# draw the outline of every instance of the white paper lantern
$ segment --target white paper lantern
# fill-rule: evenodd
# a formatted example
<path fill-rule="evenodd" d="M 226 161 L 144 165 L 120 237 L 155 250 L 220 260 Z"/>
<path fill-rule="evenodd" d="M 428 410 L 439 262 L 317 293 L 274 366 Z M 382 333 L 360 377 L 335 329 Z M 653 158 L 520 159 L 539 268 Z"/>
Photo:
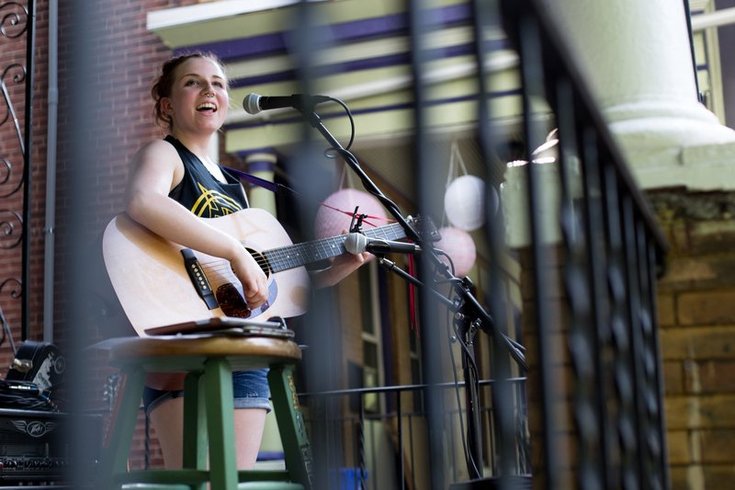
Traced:
<path fill-rule="evenodd" d="M 472 268 L 476 259 L 476 247 L 473 239 L 470 234 L 465 231 L 455 227 L 443 227 L 438 230 L 442 238 L 435 243 L 435 248 L 440 249 L 445 252 L 451 259 L 455 268 L 454 273 L 458 276 L 465 276 Z"/>
<path fill-rule="evenodd" d="M 464 175 L 453 180 L 446 190 L 444 198 L 444 208 L 447 218 L 451 225 L 462 230 L 468 231 L 472 231 L 481 227 L 485 220 L 484 202 L 485 184 L 482 179 L 472 175 Z"/>
<path fill-rule="evenodd" d="M 358 213 L 374 217 L 365 219 L 371 224 L 364 224 L 362 229 L 369 229 L 374 226 L 382 226 L 386 224 L 386 211 L 378 199 L 374 196 L 364 191 L 349 188 L 345 188 L 333 193 L 325 199 L 317 212 L 315 219 L 315 238 L 324 238 L 336 236 L 349 229 L 355 207 L 359 206 Z M 345 211 L 351 214 L 346 214 L 340 211 Z"/>

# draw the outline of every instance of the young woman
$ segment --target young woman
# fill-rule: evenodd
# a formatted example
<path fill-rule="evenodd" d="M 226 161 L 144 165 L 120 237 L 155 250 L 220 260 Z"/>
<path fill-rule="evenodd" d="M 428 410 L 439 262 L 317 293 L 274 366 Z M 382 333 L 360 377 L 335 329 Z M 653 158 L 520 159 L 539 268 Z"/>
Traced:
<path fill-rule="evenodd" d="M 127 213 L 134 220 L 166 239 L 201 252 L 228 260 L 236 276 L 242 283 L 246 301 L 253 309 L 267 300 L 266 276 L 250 254 L 237 239 L 210 226 L 205 219 L 224 215 L 248 207 L 247 199 L 241 184 L 208 156 L 213 137 L 225 121 L 229 106 L 228 84 L 223 65 L 212 55 L 195 53 L 170 59 L 163 66 L 159 77 L 152 88 L 156 117 L 168 129 L 166 138 L 148 143 L 135 154 L 133 173 L 128 187 Z M 233 385 L 235 397 L 235 423 L 238 467 L 249 469 L 255 462 L 262 436 L 266 413 L 270 408 L 266 369 L 233 373 Z M 181 434 L 183 407 L 180 391 L 165 390 L 162 385 L 146 388 L 145 404 L 162 448 L 165 466 L 175 468 L 181 465 Z M 316 287 L 335 284 L 365 262 L 366 255 L 348 255 L 337 258 L 331 267 L 314 278 Z"/>

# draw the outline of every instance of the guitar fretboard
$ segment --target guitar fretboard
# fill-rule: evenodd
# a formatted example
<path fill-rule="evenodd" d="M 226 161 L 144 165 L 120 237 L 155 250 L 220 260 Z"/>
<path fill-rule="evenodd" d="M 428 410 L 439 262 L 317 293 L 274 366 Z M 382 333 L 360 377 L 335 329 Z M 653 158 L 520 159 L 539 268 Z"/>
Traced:
<path fill-rule="evenodd" d="M 344 245 L 347 235 L 342 235 L 278 248 L 262 252 L 274 273 L 321 261 L 347 253 Z M 363 231 L 367 237 L 387 240 L 396 240 L 406 237 L 405 232 L 399 222 Z"/>

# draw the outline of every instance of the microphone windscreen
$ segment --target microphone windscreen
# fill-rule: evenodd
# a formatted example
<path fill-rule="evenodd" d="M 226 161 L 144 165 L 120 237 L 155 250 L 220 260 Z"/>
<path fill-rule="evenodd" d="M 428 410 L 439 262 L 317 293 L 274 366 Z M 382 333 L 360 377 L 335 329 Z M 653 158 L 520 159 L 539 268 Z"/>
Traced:
<path fill-rule="evenodd" d="M 254 93 L 250 93 L 244 98 L 243 102 L 243 106 L 245 111 L 250 114 L 256 114 L 262 111 L 260 107 L 259 102 L 261 96 Z"/>

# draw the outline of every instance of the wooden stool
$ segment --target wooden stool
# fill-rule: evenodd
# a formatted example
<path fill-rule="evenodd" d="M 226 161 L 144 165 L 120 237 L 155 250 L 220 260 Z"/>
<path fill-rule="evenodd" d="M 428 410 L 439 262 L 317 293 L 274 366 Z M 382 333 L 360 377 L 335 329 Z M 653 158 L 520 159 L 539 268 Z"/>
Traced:
<path fill-rule="evenodd" d="M 301 359 L 301 351 L 293 341 L 274 338 L 258 337 L 179 335 L 167 337 L 119 338 L 104 341 L 94 347 L 108 350 L 111 363 L 122 371 L 124 385 L 120 388 L 117 410 L 100 467 L 101 488 L 130 488 L 171 490 L 181 488 L 204 489 L 209 481 L 213 490 L 311 489 L 311 454 L 302 414 L 299 408 L 292 375 L 295 363 Z M 127 471 L 127 461 L 147 373 L 186 373 L 184 388 L 183 467 L 179 470 L 147 470 Z M 283 445 L 286 471 L 258 470 L 237 471 L 236 464 L 233 415 L 234 407 L 231 371 L 270 367 L 268 378 L 273 406 Z"/>

